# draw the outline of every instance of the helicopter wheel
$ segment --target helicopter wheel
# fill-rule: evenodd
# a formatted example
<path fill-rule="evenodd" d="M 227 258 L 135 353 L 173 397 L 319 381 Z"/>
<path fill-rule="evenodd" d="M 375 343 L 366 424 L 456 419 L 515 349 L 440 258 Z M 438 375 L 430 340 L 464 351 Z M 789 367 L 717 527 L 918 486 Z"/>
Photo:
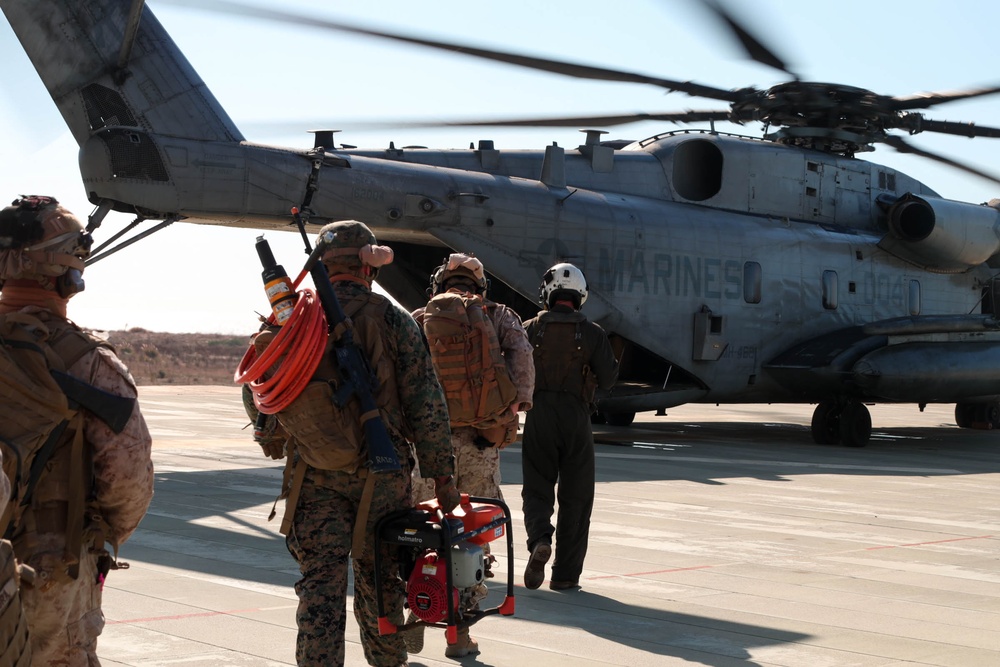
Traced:
<path fill-rule="evenodd" d="M 985 403 L 973 404 L 973 420 L 972 427 L 980 429 L 996 429 L 1000 428 L 1000 403 L 995 402 Z"/>
<path fill-rule="evenodd" d="M 1000 403 L 996 402 L 993 402 L 987 405 L 986 413 L 987 417 L 987 422 L 990 423 L 993 429 L 1000 429 Z"/>
<path fill-rule="evenodd" d="M 868 409 L 863 403 L 851 401 L 844 406 L 839 419 L 840 440 L 843 444 L 850 447 L 863 447 L 867 445 L 870 439 L 872 426 L 870 413 Z"/>
<path fill-rule="evenodd" d="M 818 404 L 814 411 L 811 422 L 811 430 L 814 441 L 818 444 L 828 445 L 839 444 L 841 436 L 840 422 L 842 409 L 840 404 L 834 401 L 823 401 Z"/>
<path fill-rule="evenodd" d="M 972 428 L 976 415 L 976 404 L 968 403 L 957 403 L 955 406 L 955 416 L 956 424 L 961 428 Z"/>
<path fill-rule="evenodd" d="M 633 423 L 636 413 L 634 412 L 617 412 L 615 413 L 607 413 L 605 416 L 608 424 L 615 426 L 628 426 Z"/>

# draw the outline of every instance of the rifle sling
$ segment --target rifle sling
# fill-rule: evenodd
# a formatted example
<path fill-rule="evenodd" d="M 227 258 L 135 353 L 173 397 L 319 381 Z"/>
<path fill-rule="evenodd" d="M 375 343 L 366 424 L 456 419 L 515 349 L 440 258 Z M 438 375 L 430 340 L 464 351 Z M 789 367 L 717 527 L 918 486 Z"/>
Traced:
<path fill-rule="evenodd" d="M 50 374 L 71 402 L 71 407 L 82 407 L 98 417 L 117 434 L 122 432 L 130 419 L 136 402 L 134 398 L 123 397 L 104 391 L 66 373 L 50 369 Z"/>

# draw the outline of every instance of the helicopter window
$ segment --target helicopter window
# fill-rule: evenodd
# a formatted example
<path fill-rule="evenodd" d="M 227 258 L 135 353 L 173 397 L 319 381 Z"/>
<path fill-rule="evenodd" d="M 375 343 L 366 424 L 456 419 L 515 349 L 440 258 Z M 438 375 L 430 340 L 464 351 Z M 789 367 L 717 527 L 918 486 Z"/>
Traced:
<path fill-rule="evenodd" d="M 813 187 L 807 187 L 806 190 L 806 195 L 812 197 L 816 197 L 817 195 L 817 189 Z"/>
<path fill-rule="evenodd" d="M 708 140 L 696 139 L 679 144 L 673 156 L 673 182 L 676 192 L 685 199 L 693 201 L 703 201 L 716 195 L 721 188 L 722 178 L 723 156 L 716 144 Z"/>
<path fill-rule="evenodd" d="M 807 162 L 807 169 L 808 171 L 817 172 L 819 171 L 819 167 L 818 163 L 813 162 L 809 161 L 811 162 Z"/>
<path fill-rule="evenodd" d="M 828 310 L 835 310 L 838 306 L 838 276 L 836 272 L 831 270 L 823 271 L 822 282 L 822 291 L 823 307 Z"/>
<path fill-rule="evenodd" d="M 745 302 L 753 304 L 760 303 L 761 299 L 761 293 L 762 273 L 761 266 L 758 262 L 749 261 L 744 264 L 743 289 Z"/>
<path fill-rule="evenodd" d="M 920 283 L 916 280 L 911 280 L 909 283 L 909 314 L 915 316 L 920 314 L 921 304 Z"/>

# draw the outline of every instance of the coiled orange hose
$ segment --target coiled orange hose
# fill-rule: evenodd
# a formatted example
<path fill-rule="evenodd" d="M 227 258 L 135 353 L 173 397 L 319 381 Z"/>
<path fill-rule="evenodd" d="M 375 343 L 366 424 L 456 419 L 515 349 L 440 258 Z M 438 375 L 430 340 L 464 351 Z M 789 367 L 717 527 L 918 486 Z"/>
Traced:
<path fill-rule="evenodd" d="M 235 383 L 250 385 L 255 405 L 259 411 L 265 414 L 274 414 L 286 408 L 304 389 L 312 377 L 322 358 L 327 342 L 327 319 L 314 289 L 307 288 L 298 292 L 298 299 L 288 321 L 284 324 L 266 349 L 258 356 L 252 341 L 234 373 Z M 265 372 L 277 363 L 280 363 L 270 378 L 264 378 Z M 273 324 L 273 314 L 267 321 Z"/>

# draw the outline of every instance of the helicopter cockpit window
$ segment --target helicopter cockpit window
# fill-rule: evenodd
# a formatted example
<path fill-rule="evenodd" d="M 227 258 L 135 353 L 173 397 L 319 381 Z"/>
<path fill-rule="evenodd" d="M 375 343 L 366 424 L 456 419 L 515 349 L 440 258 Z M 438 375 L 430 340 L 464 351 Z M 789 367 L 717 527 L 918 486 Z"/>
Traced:
<path fill-rule="evenodd" d="M 702 139 L 694 139 L 683 143 L 676 148 L 673 157 L 672 179 L 675 190 L 683 198 L 692 201 L 704 201 L 714 196 L 720 191 L 722 182 L 723 154 L 714 142 Z"/>
<path fill-rule="evenodd" d="M 822 279 L 822 295 L 823 307 L 828 310 L 835 310 L 838 306 L 838 275 L 836 271 L 828 270 L 823 272 Z"/>
<path fill-rule="evenodd" d="M 761 301 L 762 270 L 760 263 L 749 261 L 744 264 L 743 279 L 743 287 L 744 299 L 746 303 L 755 304 Z"/>

